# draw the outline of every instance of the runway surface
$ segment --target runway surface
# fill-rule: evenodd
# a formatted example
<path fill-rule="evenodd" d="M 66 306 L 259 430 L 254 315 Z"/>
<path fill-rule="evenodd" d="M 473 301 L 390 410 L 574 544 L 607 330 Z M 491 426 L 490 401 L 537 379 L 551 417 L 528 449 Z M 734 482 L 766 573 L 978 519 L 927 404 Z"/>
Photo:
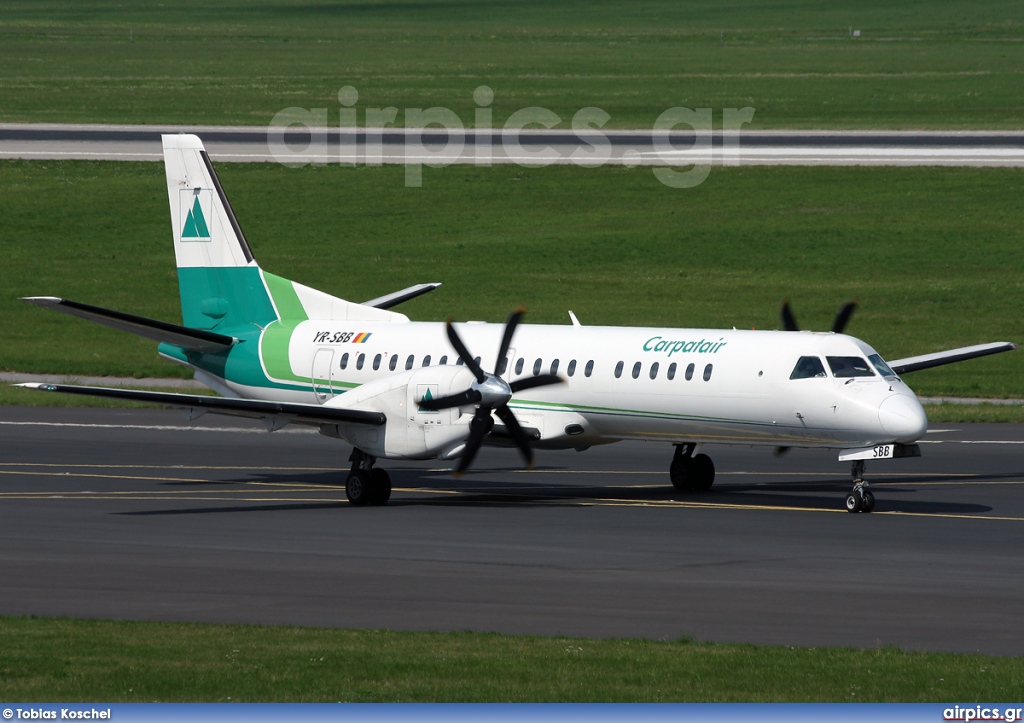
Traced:
<path fill-rule="evenodd" d="M 832 453 L 795 450 L 779 460 L 763 449 L 705 447 L 717 462 L 718 478 L 710 494 L 681 494 L 668 486 L 669 445 L 623 443 L 581 452 L 539 452 L 535 471 L 521 471 L 513 451 L 484 449 L 475 472 L 457 481 L 437 463 L 384 462 L 396 489 L 388 507 L 351 508 L 341 486 L 350 448 L 342 443 L 293 427 L 270 434 L 242 420 L 203 418 L 190 424 L 179 411 L 0 408 L 0 614 L 285 624 L 413 630 L 469 630 L 541 635 L 626 636 L 808 646 L 881 646 L 1018 655 L 1024 653 L 1024 429 L 1014 425 L 948 425 L 928 433 L 923 458 L 870 463 L 867 470 L 879 503 L 873 515 L 842 512 L 849 471 Z"/>
<path fill-rule="evenodd" d="M 309 131 L 270 132 L 264 127 L 64 125 L 52 124 L 0 124 L 0 158 L 161 161 L 160 133 L 198 133 L 214 161 L 252 162 L 382 164 L 498 164 L 543 165 L 554 164 L 651 166 L 724 165 L 923 165 L 1024 166 L 1024 131 L 764 131 L 716 132 L 695 145 L 695 135 L 682 126 L 661 140 L 651 130 L 579 132 L 562 129 L 513 131 L 465 129 L 465 136 L 434 127 L 419 131 L 391 127 L 372 133 L 352 128 L 328 128 Z"/>

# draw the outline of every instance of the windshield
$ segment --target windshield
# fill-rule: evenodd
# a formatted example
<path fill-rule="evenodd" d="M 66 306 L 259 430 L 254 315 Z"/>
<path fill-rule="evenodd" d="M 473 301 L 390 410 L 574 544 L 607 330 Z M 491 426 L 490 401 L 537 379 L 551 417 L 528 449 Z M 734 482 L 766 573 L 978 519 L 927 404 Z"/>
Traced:
<path fill-rule="evenodd" d="M 875 373 L 865 359 L 859 357 L 835 356 L 827 356 L 827 360 L 833 374 L 837 378 L 860 377 L 868 377 L 875 376 Z"/>
<path fill-rule="evenodd" d="M 799 379 L 823 377 L 827 377 L 824 366 L 819 358 L 815 356 L 804 356 L 799 359 L 791 374 L 790 379 Z"/>
<path fill-rule="evenodd" d="M 878 354 L 873 354 L 868 357 L 869 361 L 873 364 L 877 371 L 884 377 L 896 377 L 898 376 Z"/>

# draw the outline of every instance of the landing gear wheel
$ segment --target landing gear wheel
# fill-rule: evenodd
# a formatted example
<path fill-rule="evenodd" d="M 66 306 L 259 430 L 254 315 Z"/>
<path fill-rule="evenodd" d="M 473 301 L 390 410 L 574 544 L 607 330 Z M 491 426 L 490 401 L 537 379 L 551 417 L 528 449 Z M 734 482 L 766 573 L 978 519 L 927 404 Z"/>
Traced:
<path fill-rule="evenodd" d="M 688 470 L 691 481 L 692 489 L 699 491 L 706 491 L 710 490 L 714 482 L 715 476 L 715 468 L 712 460 L 707 454 L 698 454 L 689 461 Z"/>
<path fill-rule="evenodd" d="M 373 468 L 370 472 L 369 483 L 370 481 L 369 504 L 374 505 L 385 505 L 389 499 L 392 491 L 391 480 L 389 475 L 385 469 Z"/>
<path fill-rule="evenodd" d="M 670 467 L 670 478 L 673 485 L 677 490 L 685 492 L 692 491 L 693 488 L 690 470 L 689 459 L 683 458 L 677 456 L 673 461 Z"/>
<path fill-rule="evenodd" d="M 853 489 L 847 496 L 845 502 L 847 511 L 852 513 L 859 512 L 871 513 L 875 506 L 875 498 L 872 492 L 868 489 L 869 485 L 864 479 L 865 461 L 857 460 L 852 463 L 851 472 L 854 485 Z"/>
<path fill-rule="evenodd" d="M 361 470 L 352 470 L 349 474 L 346 481 L 346 495 L 351 504 L 355 506 L 363 506 L 371 503 L 371 492 L 372 488 L 369 475 L 365 472 Z"/>

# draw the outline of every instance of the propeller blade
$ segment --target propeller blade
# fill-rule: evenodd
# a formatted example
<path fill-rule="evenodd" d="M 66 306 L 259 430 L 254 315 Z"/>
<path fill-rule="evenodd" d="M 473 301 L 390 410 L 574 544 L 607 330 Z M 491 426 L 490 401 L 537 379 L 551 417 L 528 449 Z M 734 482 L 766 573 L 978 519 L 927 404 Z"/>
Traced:
<path fill-rule="evenodd" d="M 832 331 L 837 334 L 842 333 L 850 319 L 858 304 L 858 300 L 853 300 L 844 304 L 837 313 L 832 327 Z"/>
<path fill-rule="evenodd" d="M 449 340 L 451 344 L 467 367 L 474 375 L 478 383 L 484 383 L 486 379 L 486 375 L 469 352 L 455 330 L 450 317 L 446 320 L 446 329 Z"/>
<path fill-rule="evenodd" d="M 470 405 L 480 401 L 482 397 L 481 393 L 474 389 L 470 389 L 463 392 L 448 396 L 421 400 L 417 405 L 423 409 L 433 411 Z"/>
<path fill-rule="evenodd" d="M 493 426 L 493 421 L 490 408 L 486 406 L 480 406 L 470 423 L 470 430 L 465 447 L 454 475 L 459 477 L 468 469 L 480 448 L 484 439 Z"/>
<path fill-rule="evenodd" d="M 561 383 L 565 383 L 563 379 L 556 375 L 550 374 L 542 374 L 537 376 L 526 377 L 510 383 L 509 386 L 513 393 L 528 389 Z"/>
<path fill-rule="evenodd" d="M 496 361 L 494 374 L 498 375 L 511 343 L 512 338 L 516 329 L 523 315 L 526 311 L 524 307 L 518 307 L 508 317 Z"/>
<path fill-rule="evenodd" d="M 495 412 L 505 425 L 509 431 L 513 440 L 523 455 L 525 459 L 528 469 L 532 469 L 533 465 L 533 455 L 529 437 L 522 428 L 514 414 L 506 405 L 502 405 L 496 408 Z"/>
<path fill-rule="evenodd" d="M 781 318 L 785 331 L 799 331 L 799 327 L 791 310 L 788 297 L 782 302 L 781 311 Z"/>

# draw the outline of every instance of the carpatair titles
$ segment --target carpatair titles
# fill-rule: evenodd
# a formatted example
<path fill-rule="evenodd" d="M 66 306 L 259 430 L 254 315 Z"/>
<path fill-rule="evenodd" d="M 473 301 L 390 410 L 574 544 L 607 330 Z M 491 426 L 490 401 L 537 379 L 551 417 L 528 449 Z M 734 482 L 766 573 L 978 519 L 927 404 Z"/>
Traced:
<path fill-rule="evenodd" d="M 663 353 L 670 357 L 676 353 L 697 353 L 701 354 L 714 353 L 727 344 L 721 337 L 716 341 L 710 341 L 703 339 L 696 341 L 667 340 L 660 336 L 656 336 L 649 339 L 644 343 L 643 350 L 648 352 Z"/>

